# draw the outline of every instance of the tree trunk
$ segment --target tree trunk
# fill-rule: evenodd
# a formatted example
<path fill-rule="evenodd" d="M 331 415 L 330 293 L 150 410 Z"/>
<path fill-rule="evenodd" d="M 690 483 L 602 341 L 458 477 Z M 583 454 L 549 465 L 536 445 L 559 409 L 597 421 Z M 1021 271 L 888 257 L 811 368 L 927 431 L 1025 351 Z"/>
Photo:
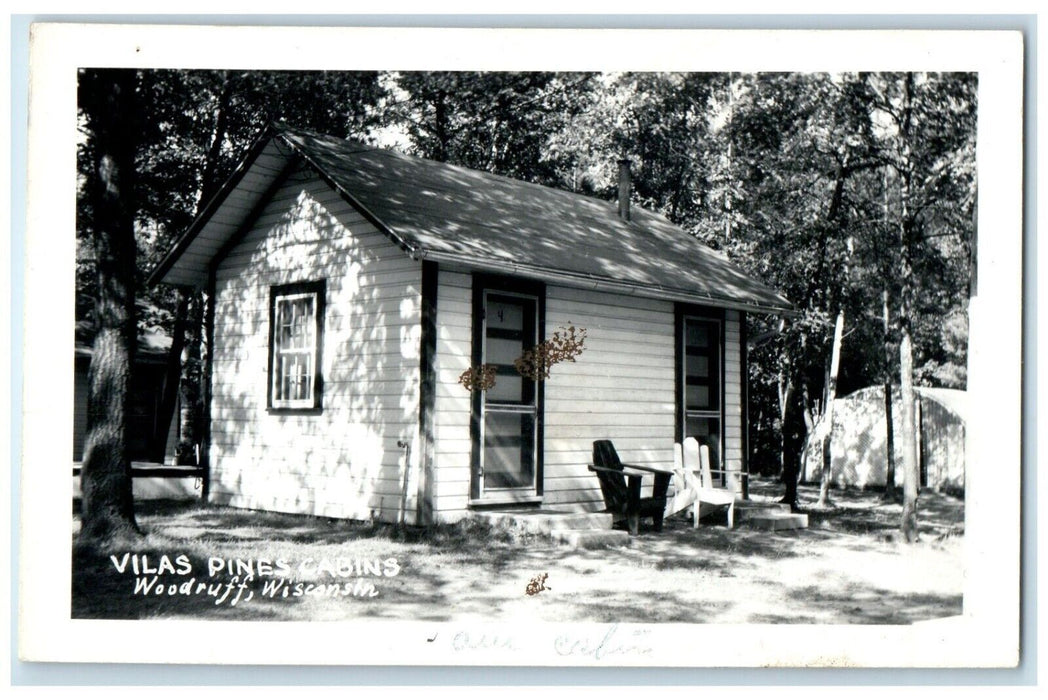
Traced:
<path fill-rule="evenodd" d="M 89 185 L 98 289 L 95 307 L 97 330 L 89 373 L 87 433 L 81 474 L 82 508 L 81 541 L 89 541 L 138 536 L 139 532 L 134 515 L 130 458 L 127 452 L 127 420 L 129 412 L 129 385 L 136 338 L 134 288 L 135 272 L 134 203 L 133 199 L 135 146 L 133 141 L 136 74 L 133 70 L 88 70 L 80 75 L 79 101 L 91 133 L 92 175 Z"/>
<path fill-rule="evenodd" d="M 180 388 L 185 329 L 188 312 L 188 292 L 181 290 L 177 292 L 178 298 L 174 322 L 172 342 L 167 362 L 167 367 L 163 386 L 159 413 L 152 442 L 151 453 L 152 461 L 160 463 L 164 461 L 167 448 L 167 439 L 177 403 Z"/>
<path fill-rule="evenodd" d="M 798 483 L 800 471 L 800 465 L 797 459 L 792 458 L 787 447 L 787 422 L 789 406 L 794 390 L 793 381 L 785 378 L 784 374 L 780 371 L 778 384 L 779 410 L 779 454 L 781 479 L 784 485 L 785 492 L 781 502 L 789 504 L 792 510 L 798 509 Z"/>
<path fill-rule="evenodd" d="M 200 434 L 199 426 L 202 409 L 201 373 L 201 335 L 203 299 L 201 292 L 194 292 L 190 300 L 186 348 L 186 359 L 183 365 L 181 387 L 182 394 L 181 415 L 181 430 L 177 460 L 181 465 L 197 465 Z"/>
<path fill-rule="evenodd" d="M 884 379 L 884 394 L 886 425 L 886 478 L 884 500 L 894 501 L 896 499 L 894 445 L 894 433 L 891 379 L 892 355 L 892 348 L 890 331 L 889 295 L 887 289 L 882 294 L 883 304 L 883 341 L 885 362 Z"/>
<path fill-rule="evenodd" d="M 890 382 L 885 382 L 884 387 L 884 395 L 886 422 L 886 483 L 883 499 L 893 501 L 897 499 L 895 479 L 894 438 L 892 386 Z"/>
<path fill-rule="evenodd" d="M 831 452 L 834 406 L 837 382 L 845 316 L 842 308 L 836 318 L 831 356 L 830 370 L 826 387 L 821 423 L 822 427 L 822 468 L 819 503 L 819 507 L 827 507 L 831 505 L 829 498 L 829 490 L 831 478 Z"/>
<path fill-rule="evenodd" d="M 904 539 L 911 543 L 918 539 L 917 513 L 919 482 L 920 477 L 915 436 L 914 394 L 913 387 L 912 343 L 908 326 L 903 325 L 900 342 L 901 386 L 901 410 L 903 461 L 903 505 L 901 523 L 901 528 Z"/>
<path fill-rule="evenodd" d="M 912 190 L 913 172 L 904 168 L 901 175 L 900 275 L 901 286 L 899 324 L 900 328 L 901 420 L 903 459 L 903 504 L 900 527 L 905 542 L 912 543 L 918 539 L 917 515 L 919 484 L 919 465 L 917 456 L 913 382 L 913 357 L 911 331 L 911 316 L 914 299 L 914 272 L 912 262 L 912 247 L 916 234 L 916 221 L 911 218 L 910 198 Z M 912 124 L 912 97 L 914 86 L 914 78 L 912 72 L 904 75 L 904 96 L 901 127 L 904 137 L 909 137 Z M 903 148 L 903 162 L 911 163 L 911 155 L 908 143 L 904 139 Z"/>

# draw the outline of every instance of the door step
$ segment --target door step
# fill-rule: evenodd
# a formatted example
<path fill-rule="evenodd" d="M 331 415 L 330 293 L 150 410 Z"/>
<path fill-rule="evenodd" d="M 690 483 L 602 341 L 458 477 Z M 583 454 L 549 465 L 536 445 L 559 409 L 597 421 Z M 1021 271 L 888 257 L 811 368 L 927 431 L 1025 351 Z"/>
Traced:
<path fill-rule="evenodd" d="M 631 538 L 628 532 L 622 530 L 570 529 L 555 529 L 550 532 L 550 537 L 554 542 L 566 545 L 574 549 L 596 549 L 608 547 L 614 547 L 629 546 Z"/>
<path fill-rule="evenodd" d="M 792 513 L 789 504 L 770 501 L 736 500 L 735 507 L 735 518 L 737 522 L 744 522 L 750 517 L 772 513 Z"/>
<path fill-rule="evenodd" d="M 772 501 L 737 501 L 735 505 L 735 520 L 737 524 L 750 526 L 751 528 L 770 531 L 796 529 L 806 529 L 808 525 L 808 514 L 798 514 L 791 511 L 789 504 Z"/>
<path fill-rule="evenodd" d="M 743 524 L 755 529 L 771 531 L 797 529 L 806 529 L 808 525 L 808 514 L 789 513 L 787 506 L 787 512 L 782 512 L 778 510 L 768 510 L 762 513 L 749 513 Z"/>
<path fill-rule="evenodd" d="M 612 529 L 612 517 L 611 513 L 593 512 L 567 512 L 548 509 L 514 509 L 510 510 L 478 511 L 474 513 L 473 517 L 499 527 L 505 527 L 529 534 L 550 535 L 555 530 L 563 531 L 586 530 L 602 531 Z"/>

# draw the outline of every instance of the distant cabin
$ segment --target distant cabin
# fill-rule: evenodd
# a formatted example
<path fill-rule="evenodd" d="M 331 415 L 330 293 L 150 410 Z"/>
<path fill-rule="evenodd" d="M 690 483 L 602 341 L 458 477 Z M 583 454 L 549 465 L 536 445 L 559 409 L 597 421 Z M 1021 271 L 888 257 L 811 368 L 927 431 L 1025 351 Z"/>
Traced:
<path fill-rule="evenodd" d="M 132 461 L 152 461 L 151 440 L 165 418 L 161 417 L 160 405 L 171 342 L 171 338 L 154 332 L 139 336 L 131 374 L 127 448 Z M 93 349 L 86 341 L 78 341 L 74 348 L 74 413 L 73 462 L 82 462 L 88 418 L 88 375 Z M 177 446 L 177 420 L 170 420 L 162 427 L 167 436 L 164 453 L 164 463 L 174 464 Z"/>
<path fill-rule="evenodd" d="M 132 464 L 133 492 L 135 500 L 166 499 L 190 500 L 200 498 L 201 486 L 194 467 L 176 467 L 180 406 L 177 402 L 170 420 L 162 415 L 161 404 L 171 343 L 171 337 L 156 333 L 145 333 L 139 335 L 131 371 L 130 396 L 127 431 L 127 451 Z M 81 497 L 80 470 L 84 456 L 88 417 L 89 369 L 93 351 L 88 341 L 91 334 L 86 328 L 78 327 L 74 355 L 74 412 L 72 490 L 74 500 Z M 157 431 L 163 431 L 166 436 L 162 458 L 153 453 L 152 438 Z"/>
<path fill-rule="evenodd" d="M 597 510 L 603 507 L 598 481 L 588 469 L 594 439 L 611 439 L 625 461 L 671 467 L 673 442 L 692 434 L 710 446 L 717 464 L 739 471 L 746 467 L 745 315 L 790 311 L 790 302 L 658 214 L 580 195 L 281 126 L 260 139 L 222 190 L 152 274 L 152 282 L 205 289 L 214 302 L 206 330 L 214 345 L 206 445 L 207 499 L 239 507 L 347 518 L 425 523 L 460 519 L 477 510 L 510 506 Z M 585 329 L 584 351 L 575 361 L 556 364 L 543 382 L 519 374 L 513 362 L 538 343 L 570 328 Z M 465 371 L 493 367 L 495 386 L 471 391 L 459 382 Z"/>
<path fill-rule="evenodd" d="M 835 400 L 831 445 L 831 481 L 838 486 L 885 486 L 887 479 L 887 428 L 883 386 L 871 386 Z M 915 436 L 922 487 L 950 493 L 963 493 L 965 486 L 965 439 L 968 408 L 967 393 L 961 390 L 923 387 L 915 387 L 914 411 L 916 426 Z M 899 386 L 892 387 L 893 451 L 896 468 L 895 485 L 902 485 L 902 402 Z M 822 455 L 813 453 L 808 455 L 804 477 L 807 481 L 821 479 Z"/>

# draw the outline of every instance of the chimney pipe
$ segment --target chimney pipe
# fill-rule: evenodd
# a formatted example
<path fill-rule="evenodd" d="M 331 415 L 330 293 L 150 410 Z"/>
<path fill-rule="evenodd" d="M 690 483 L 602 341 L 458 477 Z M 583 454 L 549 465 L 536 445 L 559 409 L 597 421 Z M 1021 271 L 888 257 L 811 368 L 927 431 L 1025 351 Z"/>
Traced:
<path fill-rule="evenodd" d="M 621 219 L 627 222 L 631 220 L 630 208 L 631 186 L 631 164 L 629 159 L 625 158 L 618 160 L 619 170 L 618 212 Z"/>

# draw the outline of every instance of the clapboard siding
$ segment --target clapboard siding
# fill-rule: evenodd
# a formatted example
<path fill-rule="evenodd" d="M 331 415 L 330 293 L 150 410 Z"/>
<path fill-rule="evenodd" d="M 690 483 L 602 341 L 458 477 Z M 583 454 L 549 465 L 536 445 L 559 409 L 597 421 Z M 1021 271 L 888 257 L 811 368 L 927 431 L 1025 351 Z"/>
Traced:
<path fill-rule="evenodd" d="M 216 269 L 215 343 L 212 412 L 212 500 L 237 506 L 336 517 L 413 520 L 417 503 L 417 489 L 421 264 L 412 260 L 322 182 L 303 171 L 292 176 L 274 196 L 252 228 Z M 322 354 L 323 410 L 318 414 L 273 413 L 267 410 L 270 287 L 276 284 L 326 279 L 326 303 Z"/>
<path fill-rule="evenodd" d="M 434 363 L 435 377 L 434 418 L 434 457 L 433 512 L 436 520 L 453 521 L 469 514 L 471 442 L 470 437 L 470 394 L 458 381 L 459 376 L 469 367 L 472 347 L 472 277 L 468 274 L 441 269 L 438 274 L 437 297 L 437 349 Z"/>
<path fill-rule="evenodd" d="M 573 504 L 590 510 L 603 507 L 597 479 L 588 471 L 594 439 L 612 439 L 623 461 L 667 467 L 671 467 L 675 417 L 674 396 L 674 312 L 673 303 L 555 286 L 547 287 L 546 326 L 547 337 L 562 327 L 586 328 L 585 350 L 575 363 L 556 364 L 545 387 L 544 496 L 548 504 Z"/>
<path fill-rule="evenodd" d="M 725 468 L 733 471 L 743 469 L 743 438 L 742 429 L 743 423 L 741 349 L 741 337 L 740 314 L 736 311 L 725 311 L 724 346 L 724 443 L 723 456 Z M 741 488 L 741 481 L 734 484 L 736 488 Z"/>

